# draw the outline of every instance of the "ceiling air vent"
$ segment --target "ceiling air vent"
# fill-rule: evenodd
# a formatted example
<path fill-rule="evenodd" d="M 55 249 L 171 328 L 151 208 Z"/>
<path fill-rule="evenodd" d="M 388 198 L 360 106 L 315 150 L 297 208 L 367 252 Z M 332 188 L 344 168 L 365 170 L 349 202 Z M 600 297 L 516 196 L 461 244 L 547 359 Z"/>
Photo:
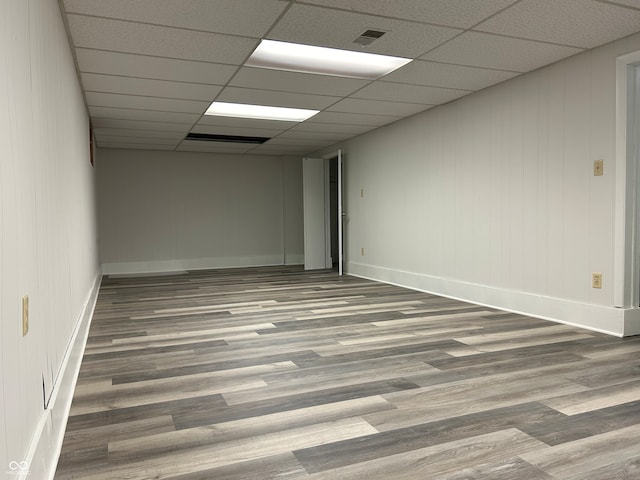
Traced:
<path fill-rule="evenodd" d="M 364 32 L 358 37 L 353 42 L 362 46 L 367 46 L 384 35 L 387 32 L 376 30 L 369 29 Z"/>
<path fill-rule="evenodd" d="M 251 144 L 262 144 L 269 140 L 269 137 L 235 136 L 233 135 L 201 134 L 203 133 L 189 133 L 185 139 L 188 140 L 194 140 L 218 142 Z"/>

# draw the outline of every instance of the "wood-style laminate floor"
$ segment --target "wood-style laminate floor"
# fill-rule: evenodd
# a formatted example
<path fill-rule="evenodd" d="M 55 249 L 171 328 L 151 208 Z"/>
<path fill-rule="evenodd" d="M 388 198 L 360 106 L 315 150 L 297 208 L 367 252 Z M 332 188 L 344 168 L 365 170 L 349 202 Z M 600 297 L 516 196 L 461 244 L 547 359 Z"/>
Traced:
<path fill-rule="evenodd" d="M 286 480 L 387 479 L 492 479 L 543 480 L 640 479 L 640 337 L 621 339 L 580 329 L 334 273 L 280 267 L 191 272 L 181 275 L 103 280 L 69 418 L 56 479 Z"/>

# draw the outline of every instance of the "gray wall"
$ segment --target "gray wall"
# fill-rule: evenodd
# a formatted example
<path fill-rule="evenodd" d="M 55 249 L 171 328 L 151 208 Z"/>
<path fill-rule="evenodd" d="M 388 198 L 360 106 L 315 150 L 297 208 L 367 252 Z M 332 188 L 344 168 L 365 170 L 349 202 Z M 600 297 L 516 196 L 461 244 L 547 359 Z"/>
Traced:
<path fill-rule="evenodd" d="M 640 49 L 640 36 L 636 35 L 532 72 L 344 143 L 346 163 L 347 268 L 350 273 L 620 334 L 624 331 L 625 313 L 614 300 L 614 286 L 624 266 L 616 262 L 617 210 L 625 207 L 616 203 L 616 182 L 619 175 L 616 153 L 616 56 Z M 593 177 L 593 160 L 604 159 L 605 176 Z M 591 288 L 591 272 L 603 273 L 603 289 Z"/>
<path fill-rule="evenodd" d="M 80 323 L 90 312 L 91 296 L 96 290 L 99 277 L 94 192 L 94 168 L 90 165 L 88 119 L 57 2 L 48 0 L 2 2 L 0 21 L 0 143 L 3 151 L 0 157 L 0 478 L 4 478 L 10 462 L 28 462 L 33 478 L 46 478 L 42 470 L 56 455 L 55 439 L 46 449 L 47 454 L 36 462 L 32 454 L 42 435 L 53 435 L 49 414 L 44 408 L 43 381 L 47 395 L 63 404 L 72 392 L 72 386 L 60 391 L 61 373 L 74 332 Z M 21 298 L 29 295 L 30 332 L 23 338 L 21 326 Z"/>
<path fill-rule="evenodd" d="M 100 149 L 101 162 L 98 168 L 100 255 L 105 273 L 133 273 L 258 265 L 297 264 L 303 262 L 302 221 L 302 172 L 300 159 L 281 157 L 136 150 Z"/>

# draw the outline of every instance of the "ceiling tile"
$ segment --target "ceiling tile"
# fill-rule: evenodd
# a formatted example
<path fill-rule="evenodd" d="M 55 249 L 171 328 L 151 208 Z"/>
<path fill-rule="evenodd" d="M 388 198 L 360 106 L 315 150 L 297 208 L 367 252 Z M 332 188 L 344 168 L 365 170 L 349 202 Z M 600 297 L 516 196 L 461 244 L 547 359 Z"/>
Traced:
<path fill-rule="evenodd" d="M 640 9 L 640 0 L 615 0 L 615 3 L 632 7 Z"/>
<path fill-rule="evenodd" d="M 144 144 L 125 143 L 119 142 L 96 142 L 99 148 L 131 149 L 152 150 L 163 150 L 170 151 L 175 150 L 176 146 L 172 145 Z"/>
<path fill-rule="evenodd" d="M 124 95 L 108 93 L 92 92 L 86 92 L 87 102 L 89 106 L 97 106 L 146 110 L 155 110 L 169 112 L 190 113 L 203 114 L 211 102 L 165 98 L 130 95 Z"/>
<path fill-rule="evenodd" d="M 428 105 L 383 101 L 347 98 L 332 106 L 328 111 L 351 113 L 356 113 L 378 115 L 390 115 L 405 116 L 414 114 L 427 109 Z"/>
<path fill-rule="evenodd" d="M 277 150 L 281 152 L 289 152 L 293 153 L 298 152 L 304 152 L 309 151 L 316 150 L 330 144 L 335 143 L 330 141 L 321 141 L 323 142 L 318 142 L 314 145 L 294 145 L 276 144 L 272 144 L 268 142 L 260 146 L 262 151 L 269 150 Z"/>
<path fill-rule="evenodd" d="M 175 147 L 183 138 L 176 139 L 168 138 L 159 138 L 144 136 L 116 136 L 97 134 L 95 139 L 99 145 L 103 142 L 108 143 L 128 143 L 135 144 L 158 145 L 171 145 Z"/>
<path fill-rule="evenodd" d="M 310 140 L 337 141 L 351 137 L 351 134 L 347 133 L 329 132 L 318 132 L 298 131 L 290 130 L 283 133 L 277 138 L 305 139 Z"/>
<path fill-rule="evenodd" d="M 177 147 L 177 151 L 197 151 L 204 152 L 227 153 L 245 153 L 252 149 L 256 145 L 235 143 L 185 140 Z"/>
<path fill-rule="evenodd" d="M 67 16 L 74 44 L 80 47 L 181 59 L 233 64 L 241 64 L 258 44 L 257 40 L 247 38 L 137 23 L 71 14 Z"/>
<path fill-rule="evenodd" d="M 479 25 L 474 29 L 488 32 L 585 48 L 591 48 L 640 31 L 640 11 L 633 10 L 605 3 L 581 0 L 524 0 Z"/>
<path fill-rule="evenodd" d="M 376 29 L 386 31 L 385 35 L 367 47 L 367 52 L 414 58 L 445 42 L 460 32 L 460 30 L 442 27 L 430 26 L 409 21 L 389 19 L 363 14 L 334 10 L 307 5 L 294 4 L 268 35 L 270 39 L 351 50 L 360 50 L 360 46 L 352 42 L 366 29 Z"/>
<path fill-rule="evenodd" d="M 93 128 L 93 131 L 96 136 L 102 138 L 118 136 L 125 137 L 136 137 L 140 138 L 142 137 L 150 139 L 152 138 L 176 140 L 182 140 L 185 136 L 187 132 L 155 130 L 143 130 L 137 129 L 137 130 L 126 128 Z"/>
<path fill-rule="evenodd" d="M 513 3 L 517 0 L 395 0 L 391 2 L 387 0 L 302 0 L 302 2 L 337 8 L 370 14 L 434 24 L 468 28 Z"/>
<path fill-rule="evenodd" d="M 394 122 L 403 118 L 401 115 L 371 115 L 355 113 L 333 112 L 324 111 L 314 116 L 313 119 L 314 123 L 321 123 L 342 124 L 368 126 L 382 126 Z"/>
<path fill-rule="evenodd" d="M 275 129 L 241 128 L 237 127 L 223 126 L 197 125 L 189 132 L 194 133 L 214 134 L 227 135 L 251 136 L 272 137 L 284 132 L 284 129 L 279 130 Z"/>
<path fill-rule="evenodd" d="M 347 133 L 353 135 L 358 135 L 377 127 L 366 125 L 351 125 L 327 123 L 318 123 L 306 121 L 291 129 L 297 131 L 319 132 L 334 133 Z"/>
<path fill-rule="evenodd" d="M 218 0 L 154 0 L 64 0 L 64 5 L 67 12 L 110 18 L 142 22 L 205 31 L 257 37 L 261 37 L 270 27 L 287 6 L 288 2 L 280 0 Z"/>
<path fill-rule="evenodd" d="M 173 132 L 177 135 L 186 134 L 191 127 L 191 124 L 177 123 L 171 123 L 131 120 L 126 120 L 115 118 L 92 117 L 91 123 L 94 129 L 100 128 L 109 129 L 123 129 L 128 131 L 145 130 L 167 132 Z"/>
<path fill-rule="evenodd" d="M 87 73 L 82 73 L 82 80 L 86 91 L 93 92 L 113 93 L 131 95 L 137 95 L 178 99 L 203 100 L 209 102 L 213 101 L 222 88 L 221 86 L 146 79 L 118 76 Z"/>
<path fill-rule="evenodd" d="M 99 73 L 114 75 L 186 82 L 191 82 L 215 85 L 225 85 L 237 69 L 236 66 L 202 62 L 154 57 L 132 54 L 78 48 L 76 51 L 80 72 Z"/>
<path fill-rule="evenodd" d="M 448 87 L 457 89 L 478 90 L 503 81 L 518 75 L 518 73 L 481 68 L 425 61 L 416 60 L 384 77 L 384 81 L 433 86 Z"/>
<path fill-rule="evenodd" d="M 315 148 L 319 148 L 326 144 L 329 141 L 334 141 L 321 138 L 299 138 L 279 137 L 270 139 L 263 145 L 275 146 L 304 147 Z"/>
<path fill-rule="evenodd" d="M 192 114 L 147 110 L 141 110 L 122 108 L 117 108 L 94 106 L 90 106 L 89 110 L 91 117 L 99 117 L 128 120 L 137 120 L 157 122 L 182 123 L 192 125 L 197 122 L 200 117 L 198 114 Z"/>
<path fill-rule="evenodd" d="M 226 87 L 222 92 L 217 99 L 218 101 L 234 103 L 244 103 L 258 105 L 278 106 L 307 109 L 323 109 L 337 102 L 341 97 L 337 97 L 305 94 L 266 90 L 253 89 L 234 87 Z"/>
<path fill-rule="evenodd" d="M 520 72 L 525 72 L 542 66 L 580 52 L 580 49 L 500 36 L 477 32 L 466 32 L 444 45 L 439 47 L 423 57 L 424 59 L 464 65 Z"/>
<path fill-rule="evenodd" d="M 429 105 L 436 105 L 450 101 L 470 93 L 469 91 L 427 86 L 402 84 L 396 83 L 377 81 L 355 93 L 351 97 L 356 98 L 401 102 L 414 103 Z"/>
<path fill-rule="evenodd" d="M 253 149 L 248 153 L 254 154 L 273 155 L 294 156 L 303 156 L 321 148 L 329 146 L 335 143 L 328 143 L 322 147 L 294 147 L 274 146 L 270 146 L 266 144 L 260 145 Z"/>
<path fill-rule="evenodd" d="M 365 80 L 324 75 L 308 74 L 250 67 L 242 67 L 229 84 L 231 86 L 302 93 L 335 96 L 346 96 L 370 82 Z"/>
<path fill-rule="evenodd" d="M 269 129 L 284 130 L 298 124 L 298 122 L 281 121 L 273 120 L 265 120 L 241 118 L 205 115 L 198 121 L 197 125 L 207 125 L 253 129 Z"/>

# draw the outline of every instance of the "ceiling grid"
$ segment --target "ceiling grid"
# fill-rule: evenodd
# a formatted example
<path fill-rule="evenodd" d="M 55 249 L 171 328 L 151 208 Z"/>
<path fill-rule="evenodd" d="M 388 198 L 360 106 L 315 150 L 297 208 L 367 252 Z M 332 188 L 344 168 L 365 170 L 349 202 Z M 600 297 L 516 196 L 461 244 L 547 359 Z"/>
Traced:
<path fill-rule="evenodd" d="M 338 0 L 61 0 L 99 148 L 133 148 L 251 154 L 304 155 L 472 93 L 594 47 L 640 31 L 640 0 Z M 413 61 L 389 74 L 373 80 L 250 67 L 244 64 L 263 39 L 403 57 Z M 203 115 L 213 101 L 320 110 L 316 115 L 300 123 Z M 270 137 L 261 145 L 184 140 L 188 133 L 230 136 Z M 367 29 L 385 33 L 365 47 L 353 42 Z"/>

